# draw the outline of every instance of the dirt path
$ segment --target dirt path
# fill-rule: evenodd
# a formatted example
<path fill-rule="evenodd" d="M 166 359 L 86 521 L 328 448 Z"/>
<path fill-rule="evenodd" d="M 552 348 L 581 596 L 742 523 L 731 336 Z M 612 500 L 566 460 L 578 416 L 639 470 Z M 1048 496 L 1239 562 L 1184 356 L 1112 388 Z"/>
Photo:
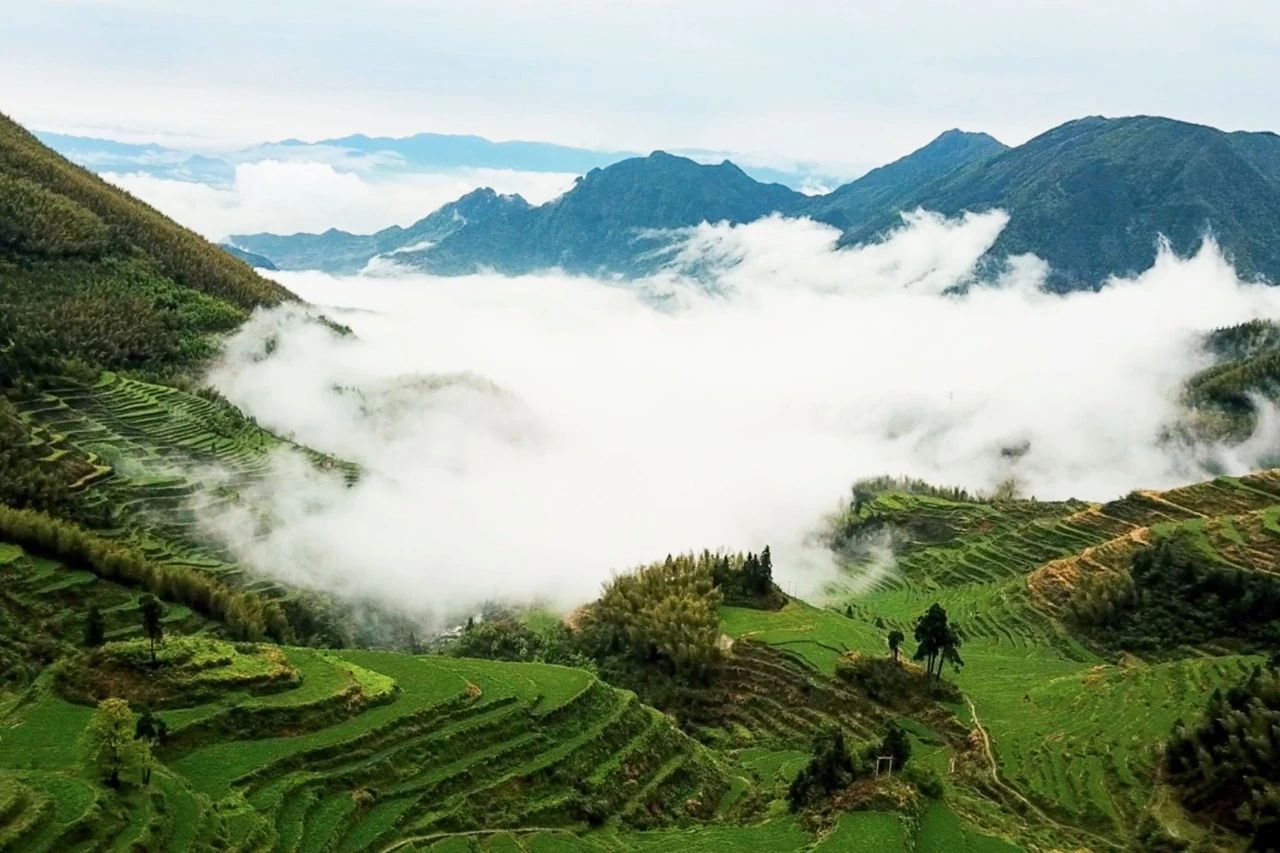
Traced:
<path fill-rule="evenodd" d="M 1003 792 L 1017 801 L 1043 822 L 1055 828 L 1069 837 L 1083 836 L 1100 849 L 1122 849 L 1123 845 L 1117 842 L 1081 829 L 1063 824 L 1054 819 L 1000 778 L 997 761 L 994 754 L 989 733 L 981 723 L 972 699 L 966 695 L 965 699 L 971 714 L 974 726 L 980 736 L 984 755 L 988 763 L 993 783 Z"/>

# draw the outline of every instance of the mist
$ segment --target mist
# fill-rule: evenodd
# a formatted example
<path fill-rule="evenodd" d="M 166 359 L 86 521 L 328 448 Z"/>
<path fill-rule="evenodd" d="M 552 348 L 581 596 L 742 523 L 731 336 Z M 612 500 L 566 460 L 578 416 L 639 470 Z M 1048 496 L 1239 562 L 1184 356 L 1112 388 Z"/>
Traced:
<path fill-rule="evenodd" d="M 107 173 L 102 176 L 209 239 L 222 242 L 230 235 L 268 231 L 273 233 L 322 232 L 332 227 L 355 233 L 371 233 L 393 225 L 406 226 L 478 187 L 491 187 L 501 193 L 518 193 L 534 205 L 549 201 L 571 188 L 576 175 L 564 173 L 541 173 L 485 168 L 468 168 L 437 172 L 399 172 L 387 174 L 339 169 L 324 161 L 270 159 L 237 164 L 233 183 L 228 187 L 155 177 L 141 172 L 124 174 Z"/>
<path fill-rule="evenodd" d="M 813 534 L 858 478 L 889 472 L 982 491 L 1013 477 L 1028 496 L 1106 500 L 1136 488 L 1161 488 L 1251 466 L 1277 451 L 1276 419 L 1267 412 L 1255 437 L 1236 447 L 1183 446 L 1161 438 L 1179 417 L 1178 393 L 1185 378 L 1208 363 L 1197 342 L 1205 330 L 1280 313 L 1280 290 L 1240 281 L 1211 240 L 1191 259 L 1162 251 L 1150 271 L 1091 292 L 1054 295 L 1041 291 L 1048 267 L 1034 257 L 1010 258 L 997 282 L 974 282 L 974 268 L 1008 221 L 997 211 L 948 219 L 918 211 L 877 245 L 837 251 L 838 231 L 810 221 L 773 217 L 743 226 L 706 225 L 683 232 L 666 273 L 633 284 L 562 275 L 429 277 L 389 267 L 380 274 L 340 278 L 314 272 L 275 276 L 311 304 L 260 311 L 229 343 L 209 382 L 265 426 L 363 466 L 364 476 L 352 489 L 283 453 L 246 502 L 270 509 L 256 536 L 247 509 L 204 519 L 243 561 L 284 580 L 375 600 L 421 615 L 469 606 L 484 599 L 539 600 L 565 609 L 593 597 L 609 574 L 689 548 L 774 549 L 776 577 L 791 592 L 817 594 L 835 569 Z M 318 312 L 353 329 L 342 337 L 312 319 Z"/>

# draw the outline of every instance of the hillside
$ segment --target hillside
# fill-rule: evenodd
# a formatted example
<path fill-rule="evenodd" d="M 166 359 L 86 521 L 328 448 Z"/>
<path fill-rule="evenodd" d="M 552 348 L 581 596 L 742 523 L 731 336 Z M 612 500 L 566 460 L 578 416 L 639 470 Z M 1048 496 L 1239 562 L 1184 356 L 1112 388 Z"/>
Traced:
<path fill-rule="evenodd" d="M 1029 251 L 1048 261 L 1055 273 L 1053 285 L 1060 289 L 1094 288 L 1110 275 L 1135 273 L 1147 269 L 1155 257 L 1157 238 L 1163 234 L 1176 252 L 1186 255 L 1197 249 L 1205 233 L 1212 232 L 1243 276 L 1280 280 L 1280 251 L 1273 237 L 1280 225 L 1280 137 L 1270 133 L 1225 133 L 1213 128 L 1156 117 L 1114 118 L 1091 117 L 1069 122 L 1008 151 L 942 178 L 899 201 L 900 208 L 922 207 L 952 216 L 966 210 L 1005 209 L 1012 219 L 990 252 L 992 260 Z M 850 246 L 870 239 L 896 222 L 896 210 L 883 210 L 849 229 L 841 242 Z"/>
<path fill-rule="evenodd" d="M 77 570 L 118 585 L 134 596 L 151 593 L 237 637 L 341 641 L 345 625 L 320 598 L 266 581 L 237 562 L 202 529 L 199 511 L 238 503 L 238 490 L 267 475 L 273 453 L 296 453 L 318 467 L 353 480 L 355 469 L 269 434 L 215 394 L 199 387 L 198 377 L 226 334 L 237 328 L 253 308 L 294 299 L 284 288 L 256 274 L 249 266 L 46 148 L 7 118 L 0 123 L 0 457 L 0 529 L 8 540 L 36 550 L 40 556 L 73 561 Z M 20 602 L 4 613 L 21 624 L 30 614 Z"/>
<path fill-rule="evenodd" d="M 0 342 L 0 388 L 30 375 L 60 371 L 67 364 L 100 369 L 147 369 L 154 372 L 190 365 L 211 353 L 212 336 L 236 327 L 252 308 L 292 298 L 284 288 L 255 274 L 249 267 L 89 172 L 61 158 L 8 118 L 0 116 Z"/>

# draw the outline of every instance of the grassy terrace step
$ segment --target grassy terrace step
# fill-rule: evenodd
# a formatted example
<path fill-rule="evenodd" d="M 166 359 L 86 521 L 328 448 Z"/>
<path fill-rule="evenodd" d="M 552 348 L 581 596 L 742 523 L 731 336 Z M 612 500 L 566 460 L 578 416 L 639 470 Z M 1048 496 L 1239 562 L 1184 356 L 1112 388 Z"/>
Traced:
<path fill-rule="evenodd" d="M 584 790 L 608 813 L 618 811 L 627 795 L 645 786 L 665 792 L 664 809 L 682 809 L 685 800 L 717 802 L 723 779 L 692 742 L 631 694 L 611 689 L 582 671 L 559 667 L 353 651 L 323 653 L 323 659 L 348 663 L 395 679 L 401 688 L 386 704 L 358 710 L 353 716 L 295 736 L 231 741 L 200 747 L 173 757 L 170 765 L 198 791 L 219 800 L 239 792 L 271 827 L 278 850 L 363 849 L 405 834 L 472 825 L 478 820 L 517 822 L 526 818 L 557 823 L 575 823 Z M 690 757 L 696 770 L 678 777 L 679 790 L 651 778 L 673 754 Z M 296 691 L 285 691 L 260 700 L 281 701 Z M 307 650 L 287 650 L 291 660 Z"/>
<path fill-rule="evenodd" d="M 108 534 L 128 540 L 157 562 L 214 572 L 232 580 L 242 575 L 230 554 L 207 538 L 192 509 L 196 502 L 207 509 L 214 499 L 226 505 L 242 499 L 242 488 L 268 474 L 270 453 L 284 448 L 305 454 L 316 466 L 333 470 L 351 481 L 356 475 L 355 469 L 281 440 L 225 407 L 195 395 L 107 373 L 95 385 L 67 385 L 18 402 L 20 413 L 44 443 L 48 464 L 72 465 L 78 474 L 84 501 L 111 513 Z M 276 584 L 264 584 L 253 591 L 272 599 L 288 594 Z"/>

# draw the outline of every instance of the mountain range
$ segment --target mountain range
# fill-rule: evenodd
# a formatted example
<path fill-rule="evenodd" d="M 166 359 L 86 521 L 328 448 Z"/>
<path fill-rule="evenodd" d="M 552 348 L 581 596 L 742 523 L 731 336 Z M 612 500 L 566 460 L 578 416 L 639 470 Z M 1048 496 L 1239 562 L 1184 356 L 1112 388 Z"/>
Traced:
<path fill-rule="evenodd" d="M 949 215 L 1000 208 L 1012 218 L 983 263 L 995 271 L 1007 256 L 1031 252 L 1050 263 L 1050 287 L 1061 290 L 1097 287 L 1109 276 L 1136 273 L 1151 265 L 1162 237 L 1180 254 L 1192 253 L 1207 233 L 1214 236 L 1244 277 L 1280 280 L 1280 250 L 1273 238 L 1280 230 L 1280 135 L 1225 131 L 1160 117 L 1092 118 L 1073 120 L 1011 149 L 987 134 L 950 130 L 918 150 L 823 195 L 807 196 L 779 184 L 758 181 L 728 161 L 713 166 L 659 151 L 588 171 L 567 194 L 537 207 L 515 201 L 476 212 L 443 233 L 437 219 L 449 206 L 406 228 L 359 236 L 330 231 L 320 235 L 235 234 L 232 244 L 264 256 L 283 269 L 316 268 L 349 273 L 377 255 L 395 251 L 397 263 L 436 274 L 455 275 L 488 268 L 513 275 L 556 267 L 572 273 L 632 276 L 653 272 L 665 263 L 663 249 L 674 237 L 663 232 L 707 222 L 743 223 L 770 214 L 808 217 L 840 229 L 842 247 L 870 242 L 900 222 L 900 213 L 921 208 Z M 420 246 L 420 233 L 429 233 L 431 246 Z"/>

